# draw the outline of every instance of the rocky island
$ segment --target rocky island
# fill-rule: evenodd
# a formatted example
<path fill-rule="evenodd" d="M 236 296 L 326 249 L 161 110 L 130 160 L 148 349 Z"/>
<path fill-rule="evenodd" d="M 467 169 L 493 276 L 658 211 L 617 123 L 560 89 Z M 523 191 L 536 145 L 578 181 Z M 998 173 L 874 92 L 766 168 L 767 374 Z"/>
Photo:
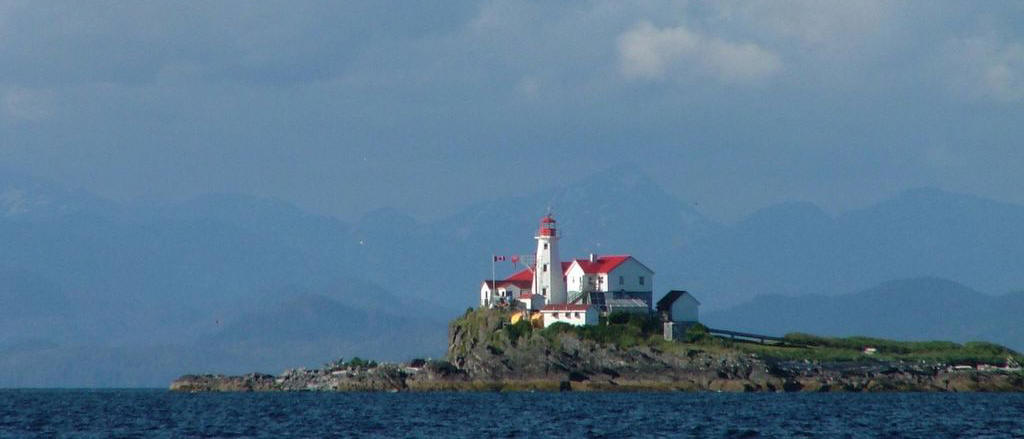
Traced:
<path fill-rule="evenodd" d="M 378 363 L 356 359 L 331 363 L 319 369 L 290 369 L 277 376 L 257 373 L 240 376 L 208 375 L 185 375 L 171 383 L 170 390 L 189 392 L 224 391 L 502 391 L 530 390 L 555 391 L 676 391 L 781 392 L 804 391 L 1024 391 L 1024 372 L 1020 369 L 1021 355 L 1011 350 L 991 343 L 905 342 L 863 338 L 828 338 L 791 334 L 769 345 L 711 337 L 699 324 L 687 332 L 683 340 L 667 341 L 661 337 L 657 322 L 637 316 L 610 317 L 603 325 L 580 327 L 558 324 L 542 329 L 532 327 L 526 320 L 512 325 L 507 311 L 481 309 L 469 311 L 449 324 L 448 349 L 443 360 L 414 360 L 404 364 Z"/>

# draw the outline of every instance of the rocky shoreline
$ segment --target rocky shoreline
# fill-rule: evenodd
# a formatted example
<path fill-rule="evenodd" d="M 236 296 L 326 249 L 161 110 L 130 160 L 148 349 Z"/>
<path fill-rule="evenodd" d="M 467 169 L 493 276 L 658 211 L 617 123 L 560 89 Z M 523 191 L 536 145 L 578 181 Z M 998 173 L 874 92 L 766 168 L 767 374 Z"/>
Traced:
<path fill-rule="evenodd" d="M 747 360 L 706 358 L 705 367 L 682 368 L 655 374 L 606 370 L 592 374 L 576 372 L 493 379 L 474 377 L 461 370 L 448 370 L 444 363 L 416 368 L 408 365 L 388 364 L 359 369 L 293 369 L 277 375 L 255 373 L 238 376 L 214 375 L 185 375 L 173 382 L 169 390 L 186 392 L 314 391 L 363 391 L 374 392 L 397 391 L 622 391 L 829 392 L 875 392 L 884 391 L 929 392 L 1024 392 L 1024 378 L 1019 372 L 1003 371 L 956 370 L 936 364 L 866 363 L 861 364 L 804 362 L 769 363 L 753 358 Z"/>
<path fill-rule="evenodd" d="M 930 361 L 883 361 L 867 358 L 855 361 L 779 360 L 733 349 L 683 344 L 641 345 L 623 347 L 581 338 L 569 333 L 532 332 L 520 335 L 510 330 L 501 313 L 479 313 L 453 322 L 449 329 L 449 347 L 445 360 L 428 361 L 418 360 L 405 364 L 336 364 L 317 369 L 291 369 L 277 376 L 257 373 L 240 376 L 208 375 L 185 375 L 171 383 L 170 390 L 185 392 L 250 391 L 669 391 L 780 392 L 1024 392 L 1024 374 L 1017 368 L 976 367 L 958 366 Z"/>

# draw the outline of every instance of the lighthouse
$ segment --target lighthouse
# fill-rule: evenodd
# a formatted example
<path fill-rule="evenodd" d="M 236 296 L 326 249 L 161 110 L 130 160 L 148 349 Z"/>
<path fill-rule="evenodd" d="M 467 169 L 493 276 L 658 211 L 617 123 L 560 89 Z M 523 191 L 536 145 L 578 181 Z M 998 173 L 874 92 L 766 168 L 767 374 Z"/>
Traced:
<path fill-rule="evenodd" d="M 547 304 L 566 304 L 567 296 L 561 261 L 558 252 L 558 237 L 556 231 L 556 222 L 550 213 L 541 218 L 538 234 L 535 238 L 537 240 L 536 261 L 533 289 L 534 294 L 540 294 L 544 296 Z"/>

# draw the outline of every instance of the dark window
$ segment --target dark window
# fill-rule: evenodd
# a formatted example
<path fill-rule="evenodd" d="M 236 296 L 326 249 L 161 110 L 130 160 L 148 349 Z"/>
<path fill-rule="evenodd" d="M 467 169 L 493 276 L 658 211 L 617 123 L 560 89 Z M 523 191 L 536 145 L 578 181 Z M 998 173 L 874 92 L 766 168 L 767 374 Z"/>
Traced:
<path fill-rule="evenodd" d="M 548 243 L 543 243 L 543 249 L 547 250 L 548 248 Z"/>
<path fill-rule="evenodd" d="M 645 285 L 645 280 L 644 276 L 639 276 L 639 285 Z"/>
<path fill-rule="evenodd" d="M 547 272 L 548 270 L 548 264 L 543 264 L 543 272 Z"/>
<path fill-rule="evenodd" d="M 619 285 L 623 285 L 624 283 L 624 276 L 619 276 Z"/>

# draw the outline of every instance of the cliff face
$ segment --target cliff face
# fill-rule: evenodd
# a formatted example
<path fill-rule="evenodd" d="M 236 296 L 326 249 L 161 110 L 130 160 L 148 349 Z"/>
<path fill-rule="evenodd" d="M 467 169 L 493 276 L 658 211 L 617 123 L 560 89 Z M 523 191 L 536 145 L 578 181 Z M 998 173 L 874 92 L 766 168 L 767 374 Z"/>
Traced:
<path fill-rule="evenodd" d="M 752 390 L 783 390 L 785 381 L 767 373 L 768 365 L 760 359 L 736 352 L 711 352 L 694 349 L 671 352 L 645 345 L 623 348 L 580 338 L 570 333 L 550 333 L 538 330 L 519 335 L 507 325 L 507 314 L 477 311 L 453 322 L 449 328 L 448 362 L 466 373 L 470 379 L 484 381 L 544 381 L 556 383 L 568 381 L 573 388 L 658 387 L 698 390 L 748 387 Z"/>
<path fill-rule="evenodd" d="M 667 342 L 654 338 L 622 337 L 615 342 L 601 341 L 579 335 L 578 331 L 540 330 L 508 324 L 508 314 L 497 311 L 477 310 L 468 313 L 449 324 L 449 346 L 445 361 L 417 361 L 406 365 L 334 366 L 310 370 L 290 370 L 278 376 L 255 374 L 236 377 L 208 375 L 190 375 L 179 378 L 170 387 L 177 391 L 285 391 L 308 390 L 343 391 L 512 390 L 552 390 L 743 391 L 1024 391 L 1024 376 L 1020 371 L 963 369 L 936 362 L 881 361 L 870 359 L 844 361 L 782 360 L 764 357 L 714 342 L 692 343 Z"/>

